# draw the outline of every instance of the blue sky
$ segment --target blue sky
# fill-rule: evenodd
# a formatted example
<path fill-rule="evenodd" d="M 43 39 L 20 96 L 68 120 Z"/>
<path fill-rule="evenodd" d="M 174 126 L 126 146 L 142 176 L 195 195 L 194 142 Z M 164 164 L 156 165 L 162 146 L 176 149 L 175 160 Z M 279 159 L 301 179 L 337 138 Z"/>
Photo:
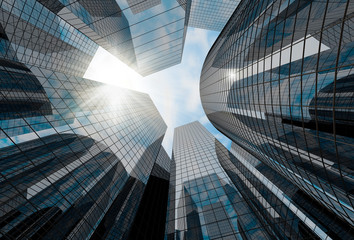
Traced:
<path fill-rule="evenodd" d="M 99 48 L 84 77 L 102 82 L 147 93 L 149 94 L 166 123 L 168 127 L 163 143 L 167 152 L 171 155 L 173 138 L 173 132 L 174 128 L 194 121 L 199 121 L 220 141 L 229 149 L 231 141 L 215 129 L 206 117 L 200 101 L 199 88 L 200 74 L 204 60 L 210 48 L 220 32 L 209 31 L 193 28 L 188 28 L 184 51 L 181 64 L 176 65 L 162 71 L 153 74 L 146 77 L 142 77 L 116 58 L 103 49 Z"/>

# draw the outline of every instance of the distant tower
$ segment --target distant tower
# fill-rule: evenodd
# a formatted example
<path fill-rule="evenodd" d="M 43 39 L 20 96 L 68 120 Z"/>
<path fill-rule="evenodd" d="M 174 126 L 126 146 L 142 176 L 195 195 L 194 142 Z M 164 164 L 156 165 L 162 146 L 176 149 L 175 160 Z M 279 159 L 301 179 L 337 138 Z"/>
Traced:
<path fill-rule="evenodd" d="M 174 209 L 170 207 L 170 211 L 176 212 L 172 223 L 177 226 L 175 236 L 168 231 L 167 239 L 202 239 L 205 237 L 212 239 L 223 239 L 221 238 L 241 239 L 245 237 L 252 239 L 258 238 L 269 239 L 273 239 L 271 234 L 262 225 L 255 212 L 252 211 L 240 194 L 240 193 L 220 165 L 218 153 L 222 151 L 228 152 L 225 147 L 218 142 L 199 122 L 194 122 L 175 129 L 173 148 L 173 160 L 176 165 L 176 171 L 171 173 L 171 179 L 175 178 L 175 196 L 170 194 L 170 204 L 174 203 Z"/>

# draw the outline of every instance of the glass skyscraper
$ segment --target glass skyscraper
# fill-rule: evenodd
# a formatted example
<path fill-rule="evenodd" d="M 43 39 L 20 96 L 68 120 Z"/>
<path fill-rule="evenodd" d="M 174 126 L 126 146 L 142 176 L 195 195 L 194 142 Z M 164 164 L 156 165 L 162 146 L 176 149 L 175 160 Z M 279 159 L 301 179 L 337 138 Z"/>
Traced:
<path fill-rule="evenodd" d="M 232 143 L 230 157 L 220 161 L 222 166 L 230 177 L 233 183 L 239 188 L 242 195 L 248 203 L 254 209 L 262 216 L 263 221 L 270 225 L 278 239 L 352 239 L 354 236 L 354 232 L 350 230 L 351 226 L 320 204 L 311 198 L 295 185 L 280 175 L 270 167 L 260 161 L 249 152 L 235 143 Z"/>
<path fill-rule="evenodd" d="M 96 39 L 75 24 L 82 24 L 73 18 L 66 19 L 62 15 L 63 11 L 77 5 L 55 1 L 7 1 L 1 1 L 0 28 L 0 149 L 0 238 L 5 239 L 134 239 L 131 231 L 137 227 L 146 229 L 145 236 L 163 235 L 167 208 L 169 173 L 170 160 L 161 145 L 167 127 L 149 96 L 143 93 L 117 88 L 82 78 L 98 47 Z M 153 206 L 156 211 L 155 217 L 160 220 L 162 228 L 152 229 L 137 219 L 137 213 L 144 213 L 147 206 Z M 106 10 L 116 11 L 114 2 L 110 5 L 94 5 L 89 1 L 79 1 L 91 15 L 84 15 L 98 17 L 107 14 Z M 160 201 L 159 205 L 150 197 L 153 193 Z M 118 16 L 114 13 L 109 22 Z"/>
<path fill-rule="evenodd" d="M 177 1 L 165 0 L 155 1 L 157 0 L 131 0 L 127 1 L 123 0 L 117 0 L 118 3 L 126 17 L 129 23 L 129 27 L 131 35 L 132 47 L 122 50 L 128 54 L 135 55 L 136 59 L 135 65 L 129 64 L 139 73 L 144 76 L 154 73 L 180 63 L 182 56 L 187 27 L 185 23 L 185 12 Z"/>
<path fill-rule="evenodd" d="M 186 35 L 188 26 L 212 30 L 220 32 L 239 2 L 231 0 L 223 1 L 176 0 L 117 0 L 118 3 L 129 23 L 129 27 L 124 27 L 130 29 L 132 47 L 128 47 L 122 51 L 131 56 L 135 55 L 136 61 L 135 65 L 129 64 L 134 68 L 142 75 L 145 76 L 172 66 L 181 62 Z"/>
<path fill-rule="evenodd" d="M 239 4 L 240 0 L 230 0 L 216 1 L 194 0 L 177 0 L 182 2 L 183 1 L 188 2 L 187 5 L 188 10 L 186 11 L 189 13 L 188 20 L 188 26 L 198 28 L 207 29 L 215 31 L 221 31 L 231 16 L 238 4 Z"/>
<path fill-rule="evenodd" d="M 241 152 L 245 151 L 258 161 L 293 185 L 303 198 L 301 206 L 307 204 L 307 209 L 322 209 L 331 218 L 352 232 L 354 223 L 353 166 L 353 57 L 354 37 L 352 28 L 353 24 L 354 1 L 310 1 L 288 0 L 252 1 L 243 0 L 239 5 L 210 51 L 204 63 L 200 84 L 200 93 L 203 106 L 208 117 L 215 127 L 231 139 L 238 145 Z"/>
<path fill-rule="evenodd" d="M 45 103 L 51 111 L 38 109 L 31 114 L 31 109 L 26 109 L 24 117 L 20 111 L 0 120 L 1 128 L 0 153 L 1 169 L 1 235 L 5 238 L 34 238 L 61 239 L 65 237 L 82 239 L 92 236 L 99 239 L 103 236 L 115 239 L 124 237 L 131 226 L 146 187 L 149 183 L 151 173 L 158 171 L 158 164 L 154 164 L 159 153 L 166 126 L 150 98 L 145 94 L 111 87 L 81 78 L 32 67 L 31 69 L 37 78 L 49 100 Z M 32 100 L 29 90 L 33 85 L 18 86 L 22 93 L 29 95 L 27 101 Z M 115 97 L 106 96 L 109 91 L 113 91 Z M 1 91 L 6 96 L 6 88 Z"/>
<path fill-rule="evenodd" d="M 271 236 L 260 222 L 256 214 L 247 204 L 242 197 L 237 187 L 232 182 L 220 165 L 220 158 L 223 158 L 225 154 L 229 154 L 228 150 L 217 140 L 198 122 L 194 122 L 175 129 L 173 146 L 172 161 L 175 165 L 175 169 L 171 169 L 171 176 L 172 184 L 175 190 L 170 197 L 169 216 L 174 216 L 167 219 L 168 230 L 167 239 L 247 239 L 272 239 Z M 175 236 L 172 230 L 175 226 Z"/>
<path fill-rule="evenodd" d="M 161 147 L 154 166 L 153 168 L 138 210 L 137 215 L 130 230 L 129 239 L 164 239 L 166 218 L 167 211 L 168 207 L 170 172 L 171 159 L 166 152 L 163 147 Z"/>
<path fill-rule="evenodd" d="M 23 0 L 0 0 L 0 32 L 1 48 L 0 55 L 1 59 L 6 59 L 6 66 L 10 67 L 9 61 L 12 61 L 12 69 L 14 69 L 14 62 L 21 62 L 18 64 L 24 64 L 33 65 L 60 72 L 77 76 L 83 76 L 97 49 L 99 46 L 88 37 L 57 15 L 54 9 L 58 9 L 60 5 L 58 1 L 42 1 L 51 6 L 47 8 L 38 1 L 32 0 L 27 1 Z M 17 65 L 17 73 L 21 72 L 18 65 Z M 3 60 L 1 66 L 5 66 Z"/>
<path fill-rule="evenodd" d="M 22 238 L 39 239 L 61 239 L 65 238 L 86 239 L 133 239 L 145 237 L 163 237 L 166 219 L 174 215 L 167 215 L 169 194 L 174 188 L 170 187 L 170 159 L 160 144 L 167 127 L 147 94 L 112 87 L 82 78 L 99 46 L 104 48 L 143 75 L 147 75 L 180 62 L 188 23 L 186 17 L 190 12 L 185 3 L 167 0 L 159 1 L 124 1 L 104 0 L 100 1 L 32 0 L 0 0 L 0 7 L 0 154 L 1 166 L 0 237 L 6 239 Z M 171 169 L 175 169 L 173 162 Z"/>

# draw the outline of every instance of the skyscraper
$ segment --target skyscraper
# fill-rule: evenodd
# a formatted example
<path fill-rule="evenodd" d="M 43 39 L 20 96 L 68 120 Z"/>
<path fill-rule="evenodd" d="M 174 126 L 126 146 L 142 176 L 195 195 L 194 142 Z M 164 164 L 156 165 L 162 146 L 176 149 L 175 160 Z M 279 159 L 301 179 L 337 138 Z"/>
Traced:
<path fill-rule="evenodd" d="M 95 42 L 57 14 L 64 9 L 58 2 L 38 1 L 1 1 L 0 38 L 0 111 L 0 200 L 0 237 L 6 239 L 24 238 L 29 239 L 61 239 L 65 238 L 84 239 L 123 239 L 129 237 L 130 229 L 139 224 L 136 218 L 137 212 L 152 203 L 143 196 L 151 195 L 163 182 L 165 186 L 161 191 L 160 201 L 166 204 L 155 206 L 156 210 L 160 210 L 159 219 L 165 219 L 168 195 L 168 170 L 169 160 L 161 146 L 166 129 L 166 125 L 148 95 L 143 93 L 108 86 L 82 77 L 98 46 Z M 164 229 L 159 229 L 145 234 L 157 232 L 163 235 Z M 101 15 L 98 8 L 93 14 Z"/>
<path fill-rule="evenodd" d="M 350 224 L 310 197 L 299 188 L 237 144 L 232 143 L 231 153 L 218 141 L 197 121 L 175 129 L 173 156 L 176 166 L 176 171 L 171 169 L 171 184 L 169 214 L 167 225 L 166 239 L 220 239 L 224 238 L 237 239 L 351 239 L 354 235 Z"/>
<path fill-rule="evenodd" d="M 222 145 L 198 122 L 194 122 L 175 129 L 172 160 L 176 166 L 176 170 L 171 172 L 171 179 L 174 179 L 175 195 L 170 195 L 170 202 L 169 215 L 175 215 L 174 219 L 169 218 L 167 226 L 175 226 L 176 237 L 172 233 L 170 228 L 166 239 L 243 239 L 243 237 L 251 239 L 272 239 L 270 233 L 261 225 L 256 212 L 251 209 L 244 200 L 237 188 L 223 170 L 219 162 L 219 153 L 224 154 L 229 151 Z"/>
<path fill-rule="evenodd" d="M 216 31 L 221 31 L 231 16 L 238 4 L 239 4 L 240 0 L 234 0 L 214 1 L 192 0 L 176 0 L 181 2 L 183 1 L 188 3 L 186 5 L 188 17 L 188 26 L 196 28 L 200 28 L 205 29 Z"/>
<path fill-rule="evenodd" d="M 145 94 L 122 89 L 116 89 L 91 81 L 76 77 L 68 77 L 64 74 L 52 73 L 46 78 L 47 71 L 36 69 L 38 78 L 49 96 L 50 104 L 53 114 L 21 117 L 22 118 L 1 120 L 1 206 L 1 235 L 6 238 L 27 237 L 36 239 L 40 237 L 60 239 L 65 237 L 82 238 L 101 236 L 116 238 L 122 238 L 127 232 L 132 223 L 151 173 L 158 167 L 155 163 L 166 128 L 164 123 L 149 97 Z M 106 96 L 109 91 L 114 91 L 115 97 Z M 44 73 L 40 78 L 39 72 Z"/>
<path fill-rule="evenodd" d="M 31 0 L 27 1 L 21 0 L 17 1 L 7 0 L 1 0 L 0 5 L 0 16 L 1 48 L 0 57 L 7 60 L 6 66 L 4 61 L 0 62 L 2 66 L 10 67 L 8 61 L 17 62 L 28 65 L 27 67 L 35 65 L 36 66 L 68 74 L 82 77 L 84 74 L 96 51 L 99 46 L 88 37 L 57 15 L 56 12 L 52 12 L 53 8 L 47 8 L 38 1 Z M 58 1 L 43 1 L 47 4 L 51 3 L 53 4 Z M 12 64 L 12 70 L 14 65 Z"/>
<path fill-rule="evenodd" d="M 234 184 L 239 188 L 242 195 L 250 205 L 260 213 L 265 221 L 269 224 L 280 239 L 296 238 L 303 239 L 353 239 L 354 233 L 348 223 L 341 219 L 315 200 L 311 198 L 295 185 L 280 175 L 270 167 L 260 161 L 250 153 L 235 143 L 232 143 L 229 158 L 221 158 L 221 164 Z"/>
<path fill-rule="evenodd" d="M 352 122 L 353 94 L 353 56 L 352 51 L 354 44 L 352 30 L 354 5 L 353 1 L 277 1 L 245 1 L 241 2 L 210 51 L 204 63 L 200 84 L 200 92 L 203 106 L 208 117 L 215 127 L 256 158 L 301 190 L 308 202 L 317 201 L 313 205 L 323 206 L 332 214 L 352 227 L 354 223 L 353 196 L 353 126 Z"/>
<path fill-rule="evenodd" d="M 170 168 L 171 160 L 163 147 L 161 147 L 157 159 L 153 168 L 137 213 L 137 215 L 130 230 L 129 239 L 163 239 L 165 232 L 166 215 L 168 206 L 169 187 L 170 175 Z"/>

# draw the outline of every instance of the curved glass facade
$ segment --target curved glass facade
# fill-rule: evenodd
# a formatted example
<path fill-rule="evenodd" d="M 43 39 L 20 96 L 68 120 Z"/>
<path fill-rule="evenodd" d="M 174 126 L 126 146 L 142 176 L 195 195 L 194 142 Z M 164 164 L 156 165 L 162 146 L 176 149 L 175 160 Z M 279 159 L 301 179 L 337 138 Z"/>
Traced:
<path fill-rule="evenodd" d="M 203 106 L 208 117 L 215 127 L 262 162 L 293 183 L 304 192 L 309 199 L 315 199 L 341 219 L 354 226 L 354 170 L 353 166 L 354 138 L 353 110 L 354 104 L 353 76 L 354 44 L 353 26 L 354 1 L 318 1 L 285 0 L 245 1 L 241 2 L 208 54 L 202 70 L 200 85 L 200 93 Z"/>
<path fill-rule="evenodd" d="M 294 238 L 305 239 L 353 239 L 354 233 L 348 223 L 341 219 L 315 200 L 310 197 L 292 183 L 265 164 L 260 161 L 249 152 L 233 142 L 228 157 L 220 157 L 219 160 L 235 185 L 239 187 L 243 196 L 250 205 L 254 209 L 262 216 L 263 221 L 267 222 L 271 227 L 276 235 L 281 239 L 290 239 Z"/>

